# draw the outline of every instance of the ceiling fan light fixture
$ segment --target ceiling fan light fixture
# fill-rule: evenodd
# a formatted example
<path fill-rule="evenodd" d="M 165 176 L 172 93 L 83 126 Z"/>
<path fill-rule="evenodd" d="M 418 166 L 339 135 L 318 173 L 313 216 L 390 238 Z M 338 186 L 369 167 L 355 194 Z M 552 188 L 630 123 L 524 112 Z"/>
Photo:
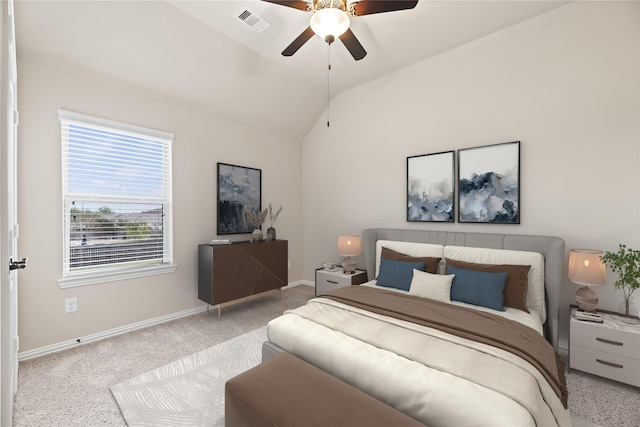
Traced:
<path fill-rule="evenodd" d="M 349 16 L 342 10 L 335 8 L 324 8 L 315 12 L 310 21 L 310 25 L 312 30 L 328 43 L 333 42 L 338 37 L 346 32 L 350 24 Z"/>

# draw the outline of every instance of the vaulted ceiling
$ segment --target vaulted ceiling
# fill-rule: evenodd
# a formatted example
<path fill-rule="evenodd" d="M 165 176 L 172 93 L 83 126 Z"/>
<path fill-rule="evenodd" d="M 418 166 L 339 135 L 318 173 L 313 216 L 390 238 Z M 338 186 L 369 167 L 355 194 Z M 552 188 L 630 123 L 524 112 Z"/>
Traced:
<path fill-rule="evenodd" d="M 320 37 L 314 36 L 292 57 L 283 57 L 280 52 L 308 26 L 311 13 L 257 0 L 163 1 L 55 1 L 15 0 L 15 12 L 18 58 L 44 66 L 60 68 L 73 67 L 115 84 L 132 86 L 173 103 L 247 126 L 301 141 L 327 105 L 327 98 L 342 92 L 525 20 L 567 3 L 563 1 L 492 1 L 420 0 L 414 9 L 352 18 L 350 27 L 368 53 L 364 59 L 356 62 L 338 40 L 329 47 Z M 245 8 L 271 25 L 260 34 L 235 16 Z M 332 65 L 328 83 L 327 61 Z"/>

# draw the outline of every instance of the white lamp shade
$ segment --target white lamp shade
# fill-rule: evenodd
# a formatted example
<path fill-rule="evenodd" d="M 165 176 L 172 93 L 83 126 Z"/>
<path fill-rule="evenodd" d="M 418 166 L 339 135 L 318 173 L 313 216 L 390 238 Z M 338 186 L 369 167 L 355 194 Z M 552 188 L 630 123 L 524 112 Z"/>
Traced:
<path fill-rule="evenodd" d="M 317 34 L 325 40 L 328 35 L 332 35 L 336 39 L 345 32 L 349 27 L 350 21 L 348 15 L 342 10 L 334 8 L 324 8 L 315 12 L 310 21 L 311 29 Z"/>
<path fill-rule="evenodd" d="M 360 255 L 361 251 L 361 241 L 359 235 L 339 235 L 338 244 L 338 254 L 341 256 L 355 256 Z"/>
<path fill-rule="evenodd" d="M 573 283 L 586 286 L 601 285 L 606 285 L 606 280 L 605 276 L 606 274 L 605 265 L 601 259 L 603 251 L 595 249 L 571 249 L 569 261 L 568 274 L 568 279 Z"/>

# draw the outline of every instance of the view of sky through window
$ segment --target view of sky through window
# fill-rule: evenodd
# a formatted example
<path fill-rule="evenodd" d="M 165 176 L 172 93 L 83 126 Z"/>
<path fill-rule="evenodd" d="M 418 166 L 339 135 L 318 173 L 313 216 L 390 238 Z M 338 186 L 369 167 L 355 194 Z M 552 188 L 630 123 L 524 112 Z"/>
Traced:
<path fill-rule="evenodd" d="M 69 124 L 68 169 L 68 193 L 89 196 L 96 196 L 102 199 L 112 197 L 119 200 L 130 197 L 140 201 L 141 198 L 158 199 L 163 197 L 163 142 L 149 138 L 74 124 Z M 84 208 L 94 210 L 104 205 L 118 211 L 117 206 L 100 202 L 96 207 L 94 203 L 87 203 L 85 197 Z M 141 211 L 158 208 L 157 204 L 144 205 L 139 203 L 134 206 Z"/>

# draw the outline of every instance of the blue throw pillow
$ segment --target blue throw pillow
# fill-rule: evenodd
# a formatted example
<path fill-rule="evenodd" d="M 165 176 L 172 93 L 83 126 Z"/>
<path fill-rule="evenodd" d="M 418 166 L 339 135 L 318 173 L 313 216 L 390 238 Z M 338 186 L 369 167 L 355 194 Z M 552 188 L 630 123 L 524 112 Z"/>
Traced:
<path fill-rule="evenodd" d="M 398 261 L 385 258 L 381 258 L 379 273 L 377 280 L 377 285 L 387 287 L 395 288 L 409 291 L 413 275 L 413 269 L 423 271 L 425 266 L 425 262 L 414 262 Z"/>
<path fill-rule="evenodd" d="M 485 307 L 499 311 L 505 311 L 503 305 L 505 284 L 508 273 L 506 272 L 495 273 L 491 272 L 483 272 L 458 268 L 447 265 L 446 268 L 447 274 L 455 274 L 451 289 L 451 300 L 454 300 Z"/>

